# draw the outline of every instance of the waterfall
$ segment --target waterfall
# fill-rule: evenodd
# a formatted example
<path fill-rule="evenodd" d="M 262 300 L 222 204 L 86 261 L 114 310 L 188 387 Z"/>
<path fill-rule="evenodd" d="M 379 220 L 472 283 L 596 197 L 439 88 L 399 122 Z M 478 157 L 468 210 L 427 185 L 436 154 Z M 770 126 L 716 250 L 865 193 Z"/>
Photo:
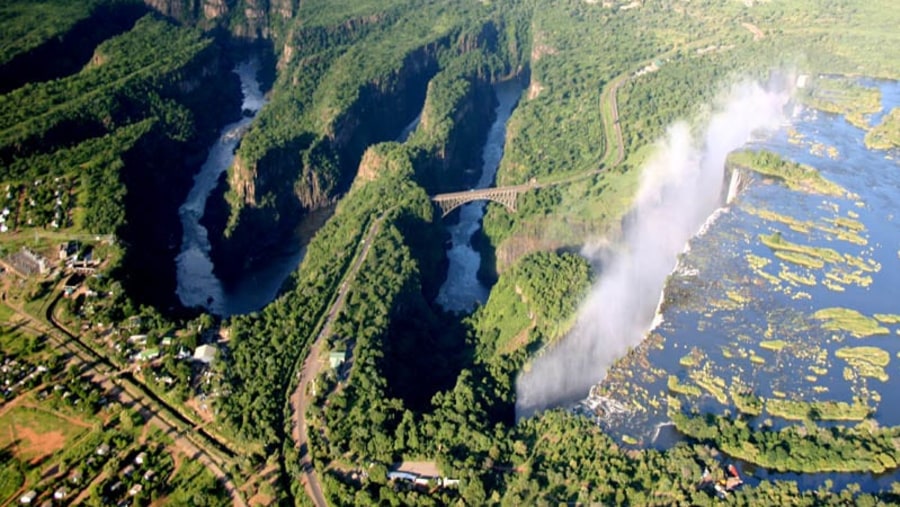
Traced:
<path fill-rule="evenodd" d="M 749 177 L 745 176 L 745 171 L 736 167 L 731 170 L 731 175 L 725 200 L 726 205 L 731 204 L 743 189 L 746 188 L 750 181 Z"/>

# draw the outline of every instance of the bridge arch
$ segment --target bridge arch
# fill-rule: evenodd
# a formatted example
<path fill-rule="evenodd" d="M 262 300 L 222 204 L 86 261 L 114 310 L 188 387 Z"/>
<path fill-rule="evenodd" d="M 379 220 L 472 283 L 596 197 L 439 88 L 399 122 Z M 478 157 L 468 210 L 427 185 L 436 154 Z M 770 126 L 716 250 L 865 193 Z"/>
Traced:
<path fill-rule="evenodd" d="M 437 195 L 432 197 L 432 201 L 440 208 L 442 217 L 446 217 L 450 213 L 457 208 L 467 203 L 482 200 L 492 201 L 500 204 L 506 207 L 509 211 L 513 213 L 517 211 L 516 205 L 517 197 L 519 192 L 519 188 L 490 188 L 488 189 Z"/>

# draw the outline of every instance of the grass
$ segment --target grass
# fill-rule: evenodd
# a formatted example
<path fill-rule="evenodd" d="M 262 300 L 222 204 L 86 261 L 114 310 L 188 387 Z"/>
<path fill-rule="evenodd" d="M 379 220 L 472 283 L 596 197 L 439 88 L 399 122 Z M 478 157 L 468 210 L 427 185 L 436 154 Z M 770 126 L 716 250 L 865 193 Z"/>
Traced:
<path fill-rule="evenodd" d="M 890 361 L 890 354 L 886 351 L 877 347 L 864 346 L 860 347 L 845 347 L 838 349 L 835 353 L 836 357 L 850 361 L 853 360 L 866 362 L 877 366 L 886 367 Z"/>
<path fill-rule="evenodd" d="M 766 410 L 770 415 L 789 420 L 802 420 L 809 419 L 855 421 L 862 421 L 870 414 L 871 408 L 863 402 L 856 400 L 852 403 L 837 401 L 803 401 L 780 399 L 768 399 L 765 404 Z"/>
<path fill-rule="evenodd" d="M 845 116 L 848 122 L 862 129 L 868 129 L 869 125 L 866 116 L 881 111 L 881 92 L 876 88 L 868 88 L 860 85 L 850 78 L 819 78 L 810 92 L 800 95 L 801 100 L 811 107 L 824 111 Z"/>
<path fill-rule="evenodd" d="M 811 269 L 819 269 L 824 267 L 825 263 L 822 259 L 816 258 L 803 253 L 782 251 L 775 251 L 775 256 L 780 259 L 784 260 L 788 262 Z"/>
<path fill-rule="evenodd" d="M 794 285 L 799 285 L 816 286 L 816 277 L 810 274 L 805 276 L 791 271 L 782 266 L 782 269 L 778 276 L 782 279 Z"/>
<path fill-rule="evenodd" d="M 25 461 L 35 460 L 55 453 L 62 449 L 80 435 L 86 431 L 84 427 L 77 425 L 50 412 L 45 411 L 30 407 L 16 406 L 5 413 L 0 419 L 0 448 L 14 448 L 18 459 Z"/>
<path fill-rule="evenodd" d="M 896 324 L 900 323 L 900 314 L 874 314 L 874 318 L 878 321 L 885 324 Z"/>
<path fill-rule="evenodd" d="M 783 340 L 765 340 L 760 342 L 760 347 L 769 350 L 776 351 L 780 351 L 788 344 Z"/>
<path fill-rule="evenodd" d="M 808 220 L 802 220 L 786 215 L 764 209 L 749 207 L 745 210 L 751 214 L 765 220 L 784 224 L 791 230 L 801 233 L 806 234 L 815 228 L 840 240 L 863 246 L 867 245 L 868 240 L 859 234 L 866 231 L 864 224 L 852 218 L 839 217 L 823 219 L 828 225 Z"/>
<path fill-rule="evenodd" d="M 751 394 L 741 393 L 736 389 L 732 389 L 731 394 L 733 402 L 738 411 L 746 415 L 753 416 L 757 416 L 762 413 L 763 405 L 762 399 L 758 396 Z"/>
<path fill-rule="evenodd" d="M 699 396 L 703 393 L 700 388 L 694 385 L 681 383 L 679 379 L 674 375 L 670 375 L 668 378 L 667 385 L 669 391 L 689 396 Z"/>
<path fill-rule="evenodd" d="M 844 258 L 836 250 L 829 248 L 814 247 L 806 245 L 801 245 L 785 240 L 778 231 L 770 235 L 759 234 L 759 237 L 762 243 L 777 253 L 788 253 L 801 254 L 809 258 L 824 262 L 837 263 L 841 262 Z"/>
<path fill-rule="evenodd" d="M 15 459 L 6 459 L 6 456 L 3 456 L 5 461 L 0 467 L 0 502 L 5 502 L 21 488 L 24 483 L 25 478 L 21 470 L 21 465 L 19 461 Z"/>
<path fill-rule="evenodd" d="M 817 311 L 813 314 L 813 318 L 817 320 L 824 321 L 822 328 L 833 331 L 844 331 L 857 338 L 862 338 L 875 335 L 884 335 L 890 332 L 887 328 L 880 326 L 877 320 L 866 316 L 855 310 L 838 307 L 833 307 Z"/>
<path fill-rule="evenodd" d="M 728 403 L 728 396 L 724 390 L 725 384 L 724 380 L 703 370 L 693 370 L 690 375 L 692 379 L 697 385 L 715 398 L 720 403 L 724 405 Z"/>

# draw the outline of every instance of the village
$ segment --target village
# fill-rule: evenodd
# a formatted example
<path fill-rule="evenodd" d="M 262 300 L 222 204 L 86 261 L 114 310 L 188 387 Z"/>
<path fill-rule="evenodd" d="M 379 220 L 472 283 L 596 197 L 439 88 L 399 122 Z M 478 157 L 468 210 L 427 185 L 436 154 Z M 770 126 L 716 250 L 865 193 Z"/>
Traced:
<path fill-rule="evenodd" d="M 121 287 L 102 275 L 109 258 L 109 238 L 98 237 L 49 244 L 46 240 L 13 248 L 9 242 L 0 263 L 0 278 L 3 325 L 0 334 L 0 404 L 0 454 L 4 457 L 0 472 L 0 505 L 59 505 L 75 503 L 94 505 L 145 505 L 153 499 L 174 493 L 173 485 L 182 480 L 179 474 L 203 472 L 183 463 L 185 455 L 171 433 L 147 424 L 146 401 L 131 397 L 121 382 L 127 376 L 202 426 L 214 421 L 215 399 L 228 393 L 220 388 L 220 358 L 227 353 L 227 341 L 209 316 L 198 317 L 183 329 L 167 328 L 166 321 L 147 308 L 121 308 Z M 103 370 L 72 346 L 60 347 L 33 316 L 46 314 L 47 322 L 72 335 L 113 366 Z"/>

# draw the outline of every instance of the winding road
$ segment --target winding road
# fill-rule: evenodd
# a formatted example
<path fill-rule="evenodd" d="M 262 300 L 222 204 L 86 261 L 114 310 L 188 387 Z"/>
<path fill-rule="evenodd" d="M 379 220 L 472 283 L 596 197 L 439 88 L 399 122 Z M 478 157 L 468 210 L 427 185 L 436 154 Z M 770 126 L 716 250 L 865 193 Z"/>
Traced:
<path fill-rule="evenodd" d="M 328 505 L 314 467 L 309 443 L 306 413 L 313 397 L 312 387 L 323 366 L 322 354 L 325 341 L 331 334 L 334 323 L 344 305 L 352 282 L 366 258 L 374 240 L 390 210 L 382 213 L 372 224 L 362 242 L 362 247 L 350 269 L 344 276 L 337 294 L 326 315 L 325 320 L 298 373 L 299 381 L 289 400 L 292 416 L 292 437 L 299 452 L 305 492 L 316 507 L 324 507 Z M 611 82 L 601 95 L 601 114 L 608 140 L 610 131 L 615 132 L 616 158 L 608 167 L 618 166 L 624 158 L 624 146 L 622 133 L 619 121 L 616 96 L 618 89 L 630 76 L 630 72 L 621 75 Z M 600 168 L 552 182 L 544 183 L 533 182 L 525 185 L 515 185 L 508 188 L 526 190 L 569 183 L 592 176 L 605 168 Z M 608 101 L 610 115 L 604 115 L 603 102 Z M 610 158 L 609 141 L 603 160 Z M 508 187 L 495 187 L 495 189 L 503 189 Z"/>
<path fill-rule="evenodd" d="M 383 222 L 390 210 L 380 215 L 372 224 L 362 242 L 362 249 L 357 253 L 356 258 L 349 271 L 345 274 L 337 294 L 326 315 L 326 319 L 308 353 L 299 374 L 299 383 L 290 398 L 293 419 L 292 434 L 296 446 L 300 451 L 300 462 L 304 477 L 304 486 L 308 496 L 317 507 L 328 507 L 316 474 L 312 459 L 307 430 L 306 412 L 312 400 L 311 388 L 323 365 L 321 357 L 325 341 L 331 334 L 334 323 L 345 303 L 347 295 L 354 279 L 367 256 Z"/>

